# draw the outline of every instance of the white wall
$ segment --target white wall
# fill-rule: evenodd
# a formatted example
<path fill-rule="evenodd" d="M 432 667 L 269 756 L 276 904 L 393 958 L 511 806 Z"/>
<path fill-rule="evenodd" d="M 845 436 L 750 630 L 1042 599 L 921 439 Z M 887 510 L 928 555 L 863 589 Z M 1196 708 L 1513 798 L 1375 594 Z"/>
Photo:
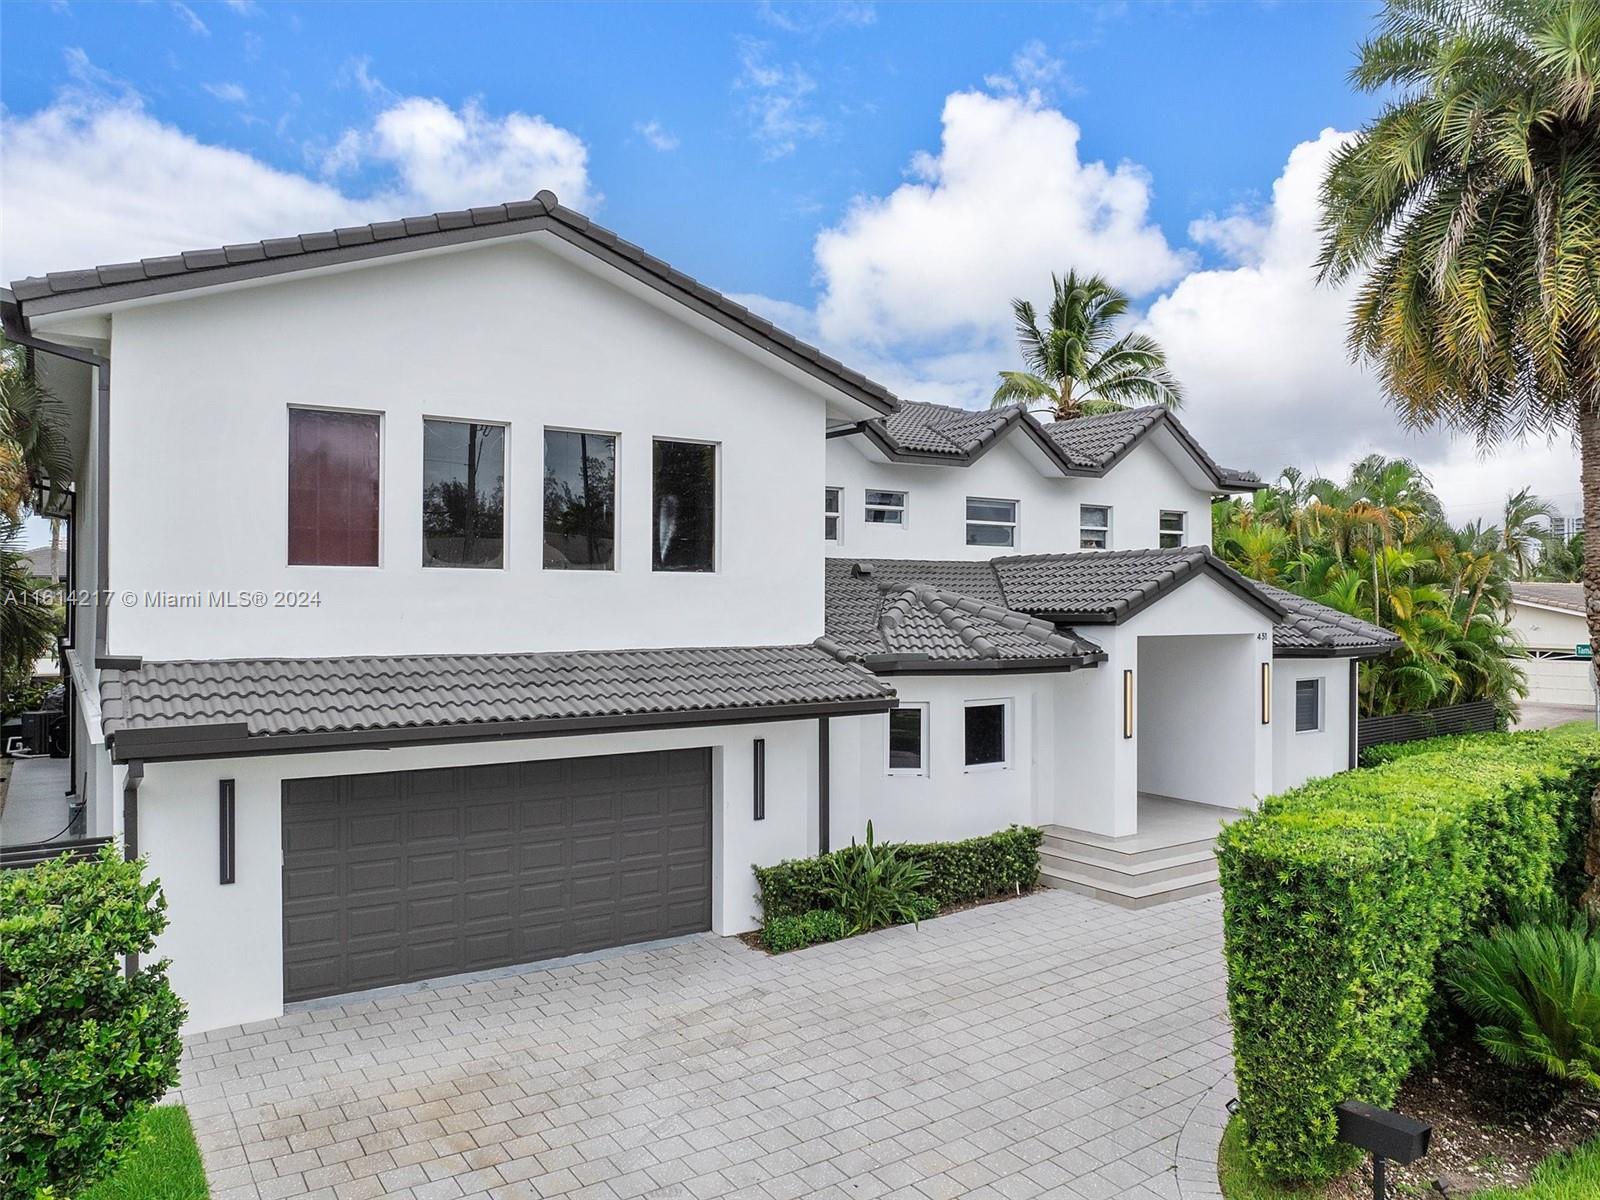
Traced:
<path fill-rule="evenodd" d="M 177 763 L 149 763 L 139 794 L 140 845 L 169 902 L 170 925 L 159 941 L 156 953 L 172 958 L 171 982 L 190 1008 L 187 1033 L 267 1018 L 282 1012 L 281 799 L 284 779 L 705 746 L 714 748 L 712 929 L 721 935 L 741 932 L 759 925 L 752 863 L 768 864 L 814 853 L 817 845 L 817 724 L 813 720 L 637 733 Z M 217 781 L 236 780 L 236 883 L 218 884 Z M 766 739 L 766 818 L 754 821 L 752 743 L 758 736 Z"/>
<path fill-rule="evenodd" d="M 142 598 L 111 617 L 111 649 L 150 658 L 293 656 L 807 642 L 822 630 L 821 499 L 825 400 L 758 357 L 733 349 L 672 313 L 532 244 L 518 241 L 132 308 L 114 316 L 112 583 Z M 287 429 L 290 404 L 381 411 L 383 469 L 381 567 L 286 566 Z M 507 568 L 499 571 L 421 568 L 421 426 L 425 415 L 507 423 Z M 542 571 L 542 448 L 546 425 L 619 433 L 619 569 L 611 572 Z M 654 573 L 650 566 L 652 436 L 720 442 L 720 570 L 713 574 Z M 143 603 L 143 593 L 225 590 L 312 591 L 321 602 L 314 608 L 162 609 Z"/>
<path fill-rule="evenodd" d="M 868 558 L 988 559 L 1000 554 L 1076 552 L 1079 548 L 1079 504 L 1112 506 L 1111 549 L 1158 547 L 1159 513 L 1163 509 L 1187 512 L 1188 545 L 1210 545 L 1210 491 L 1191 482 L 1166 454 L 1160 433 L 1142 442 L 1102 478 L 1044 475 L 1022 450 L 1024 435 L 1012 434 L 967 468 L 883 463 L 870 460 L 863 435 L 828 440 L 826 486 L 843 487 L 839 542 L 826 544 L 829 556 Z M 1018 543 L 1015 549 L 965 545 L 965 501 L 968 496 L 1019 501 Z M 868 525 L 864 518 L 864 492 L 869 489 L 908 492 L 905 526 Z M 821 526 L 823 498 L 817 494 L 815 523 Z"/>
<path fill-rule="evenodd" d="M 1349 767 L 1350 660 L 1346 658 L 1307 659 L 1281 658 L 1274 661 L 1273 732 L 1274 755 L 1272 785 L 1273 793 L 1296 787 L 1307 780 L 1344 771 Z M 1296 681 L 1306 679 L 1322 680 L 1323 707 L 1321 728 L 1313 733 L 1295 731 L 1295 701 Z"/>
<path fill-rule="evenodd" d="M 1525 702 L 1593 707 L 1595 703 L 1593 660 L 1531 658 L 1521 662 L 1529 687 Z"/>
<path fill-rule="evenodd" d="M 1509 606 L 1509 626 L 1530 649 L 1556 651 L 1567 654 L 1574 654 L 1576 646 L 1590 642 L 1586 618 L 1580 615 L 1526 605 L 1513 601 Z"/>
<path fill-rule="evenodd" d="M 1256 739 L 1261 723 L 1260 662 L 1253 634 L 1141 637 L 1138 646 L 1137 702 L 1138 783 L 1140 792 L 1231 808 L 1247 807 L 1256 796 Z"/>

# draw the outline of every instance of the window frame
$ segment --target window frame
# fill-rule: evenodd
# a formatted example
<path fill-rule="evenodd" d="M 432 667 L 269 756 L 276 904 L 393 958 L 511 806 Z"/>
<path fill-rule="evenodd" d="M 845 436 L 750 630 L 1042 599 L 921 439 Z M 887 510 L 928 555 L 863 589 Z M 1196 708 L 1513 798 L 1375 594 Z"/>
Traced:
<path fill-rule="evenodd" d="M 909 522 L 909 491 L 901 489 L 879 488 L 866 488 L 863 494 L 864 521 L 868 526 L 906 528 Z M 872 504 L 868 498 L 873 494 L 898 496 L 900 501 L 899 505 Z M 899 513 L 899 521 L 873 521 L 869 514 L 875 511 Z"/>
<path fill-rule="evenodd" d="M 902 702 L 897 708 L 885 714 L 885 771 L 887 775 L 901 777 L 927 777 L 929 772 L 930 726 L 931 715 L 929 702 Z M 892 765 L 893 742 L 892 737 L 892 718 L 895 711 L 917 711 L 920 715 L 920 727 L 919 764 L 916 768 L 896 767 Z"/>
<path fill-rule="evenodd" d="M 824 542 L 838 544 L 841 540 L 842 511 L 844 488 L 841 486 L 825 485 L 824 534 Z M 827 523 L 830 518 L 833 522 L 833 535 L 829 537 L 827 531 Z M 830 500 L 834 506 L 830 511 L 827 506 Z"/>
<path fill-rule="evenodd" d="M 284 490 L 281 511 L 284 517 L 282 551 L 284 564 L 289 569 L 373 571 L 384 569 L 386 527 L 384 510 L 387 485 L 387 412 L 380 410 L 352 407 L 303 403 L 291 403 L 284 406 L 283 446 L 285 450 L 285 467 L 281 477 Z M 291 557 L 291 507 L 293 499 L 291 486 L 292 460 L 293 416 L 295 412 L 338 414 L 376 418 L 378 425 L 377 521 L 377 554 L 375 563 L 305 563 L 293 561 Z"/>
<path fill-rule="evenodd" d="M 1080 503 L 1078 524 L 1080 545 L 1077 552 L 1109 551 L 1112 547 L 1112 533 L 1114 518 L 1114 508 L 1109 505 Z M 1105 526 L 1090 526 L 1085 523 L 1085 509 L 1098 509 L 1105 513 Z M 1085 531 L 1103 534 L 1104 545 L 1099 546 L 1087 546 L 1083 544 Z"/>
<path fill-rule="evenodd" d="M 723 443 L 711 439 L 666 435 L 652 435 L 650 443 L 650 514 L 649 518 L 650 540 L 650 571 L 652 575 L 681 576 L 712 575 L 721 574 L 724 525 L 723 494 Z M 657 502 L 655 448 L 659 443 L 666 443 L 709 447 L 713 452 L 713 487 L 712 510 L 713 518 L 711 567 L 705 570 L 673 570 L 656 566 L 656 532 Z"/>
<path fill-rule="evenodd" d="M 548 424 L 541 427 L 539 477 L 540 496 L 539 513 L 539 569 L 562 575 L 615 575 L 621 571 L 621 508 L 623 485 L 621 466 L 622 434 L 617 431 Z M 607 437 L 612 439 L 613 446 L 612 519 L 612 565 L 608 568 L 588 568 L 574 569 L 550 567 L 544 563 L 545 514 L 543 492 L 547 468 L 547 435 L 552 432 Z"/>
<path fill-rule="evenodd" d="M 492 426 L 503 431 L 503 456 L 504 488 L 501 541 L 501 562 L 499 566 L 440 563 L 434 564 L 427 563 L 426 532 L 421 529 L 422 549 L 420 569 L 427 571 L 441 570 L 502 571 L 509 569 L 511 548 L 510 528 L 512 487 L 511 480 L 512 467 L 511 422 L 504 420 L 492 420 L 425 412 L 421 416 L 422 451 L 421 460 L 424 467 L 427 459 L 426 438 L 426 423 L 431 422 L 444 422 L 467 425 Z M 422 484 L 425 493 L 426 482 L 424 473 Z"/>
<path fill-rule="evenodd" d="M 1326 725 L 1326 676 L 1295 679 L 1294 714 L 1294 731 L 1296 735 L 1325 733 Z M 1309 728 L 1301 728 L 1299 699 L 1301 684 L 1313 684 L 1316 689 L 1317 707 L 1315 724 Z"/>
<path fill-rule="evenodd" d="M 1158 547 L 1164 549 L 1171 549 L 1180 548 L 1187 544 L 1187 510 L 1160 510 L 1158 514 Z M 1177 517 L 1179 522 L 1179 527 L 1176 531 L 1164 529 L 1163 522 L 1170 517 Z M 1177 535 L 1178 541 L 1172 546 L 1165 545 L 1165 539 L 1173 534 Z"/>
<path fill-rule="evenodd" d="M 1014 753 L 1014 736 L 1013 697 L 964 700 L 963 704 L 962 755 L 964 773 L 977 773 L 1011 769 Z M 972 708 L 999 707 L 1002 711 L 1002 758 L 999 762 L 979 763 L 966 763 L 967 714 Z"/>
<path fill-rule="evenodd" d="M 964 505 L 966 545 L 999 549 L 1017 549 L 1020 529 L 1020 500 L 994 497 L 966 496 Z M 1012 519 L 1008 522 L 972 518 L 969 510 L 973 503 L 1011 506 Z M 1002 543 L 973 542 L 970 536 L 973 526 L 1008 529 L 1010 533 L 1009 541 Z"/>

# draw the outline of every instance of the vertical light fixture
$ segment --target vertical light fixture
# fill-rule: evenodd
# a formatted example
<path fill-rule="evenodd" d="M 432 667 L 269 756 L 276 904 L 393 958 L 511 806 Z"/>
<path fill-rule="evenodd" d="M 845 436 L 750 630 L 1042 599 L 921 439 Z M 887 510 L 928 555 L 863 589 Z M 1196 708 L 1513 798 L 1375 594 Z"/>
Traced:
<path fill-rule="evenodd" d="M 1130 669 L 1123 671 L 1122 683 L 1123 687 L 1123 739 L 1131 739 L 1134 735 L 1134 672 Z"/>
<path fill-rule="evenodd" d="M 235 783 L 234 779 L 224 779 L 219 782 L 219 883 L 225 885 L 234 883 L 236 874 Z"/>
<path fill-rule="evenodd" d="M 753 768 L 754 772 L 753 783 L 753 819 L 757 821 L 764 820 L 766 807 L 765 786 L 765 738 L 758 738 L 753 740 Z"/>
<path fill-rule="evenodd" d="M 1271 723 L 1271 698 L 1272 680 L 1271 675 L 1272 667 L 1270 661 L 1263 661 L 1261 665 L 1261 724 L 1266 725 Z"/>

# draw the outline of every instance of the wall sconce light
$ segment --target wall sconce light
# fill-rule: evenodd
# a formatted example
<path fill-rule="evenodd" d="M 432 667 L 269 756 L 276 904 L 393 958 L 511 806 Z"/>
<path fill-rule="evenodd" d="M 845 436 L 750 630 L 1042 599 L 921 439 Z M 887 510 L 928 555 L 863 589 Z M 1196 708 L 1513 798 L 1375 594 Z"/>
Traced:
<path fill-rule="evenodd" d="M 219 780 L 219 884 L 226 885 L 234 883 L 236 876 L 236 806 L 235 783 L 233 779 Z"/>
<path fill-rule="evenodd" d="M 1268 661 L 1261 664 L 1261 724 L 1266 725 L 1271 723 L 1272 663 Z"/>
<path fill-rule="evenodd" d="M 757 821 L 765 820 L 766 812 L 766 797 L 765 793 L 766 769 L 765 738 L 758 738 L 753 740 L 753 819 Z"/>
<path fill-rule="evenodd" d="M 1122 678 L 1123 690 L 1123 739 L 1131 739 L 1134 735 L 1134 671 L 1124 669 Z"/>

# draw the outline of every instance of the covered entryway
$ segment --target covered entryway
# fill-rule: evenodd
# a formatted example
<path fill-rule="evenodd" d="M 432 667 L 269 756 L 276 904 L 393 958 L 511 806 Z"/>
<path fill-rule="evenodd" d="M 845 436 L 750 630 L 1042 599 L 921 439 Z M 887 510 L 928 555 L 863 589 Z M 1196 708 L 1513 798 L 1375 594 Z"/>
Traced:
<path fill-rule="evenodd" d="M 300 1000 L 554 957 L 710 929 L 711 923 L 711 751 L 694 749 L 285 781 L 282 800 L 284 1000 Z"/>
<path fill-rule="evenodd" d="M 1231 809 L 1246 806 L 1256 794 L 1257 737 L 1261 722 L 1256 641 L 1250 634 L 1139 637 L 1137 645 L 1137 792 Z"/>

